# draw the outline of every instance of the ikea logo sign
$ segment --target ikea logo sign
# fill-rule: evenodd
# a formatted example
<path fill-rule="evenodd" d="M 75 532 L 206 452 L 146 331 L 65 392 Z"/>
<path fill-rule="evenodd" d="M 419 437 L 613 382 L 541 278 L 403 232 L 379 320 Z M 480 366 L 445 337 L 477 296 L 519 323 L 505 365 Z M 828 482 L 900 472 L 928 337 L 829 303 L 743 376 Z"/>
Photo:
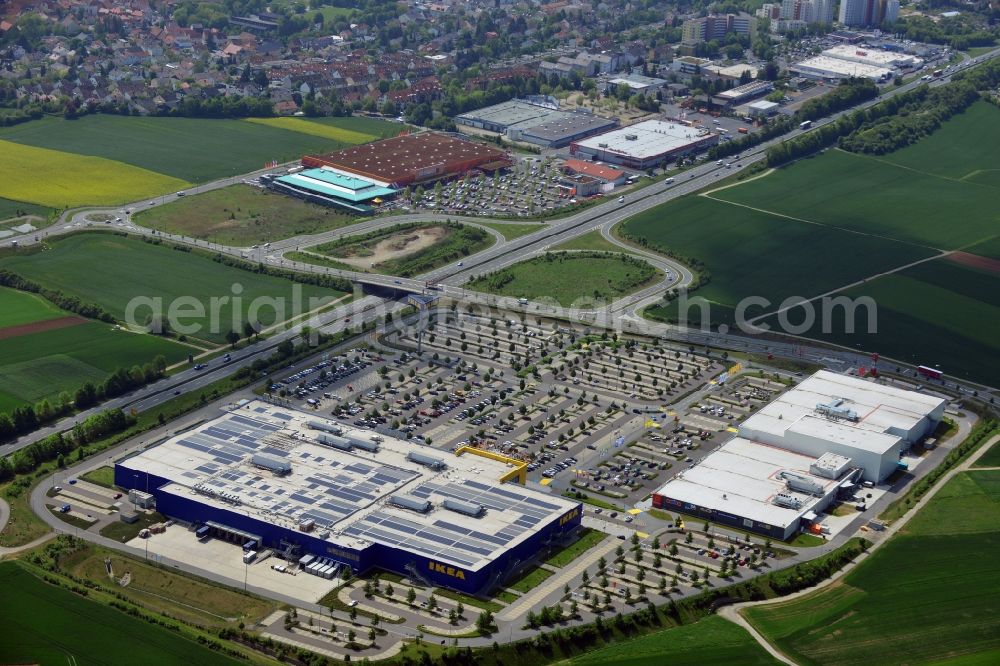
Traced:
<path fill-rule="evenodd" d="M 428 563 L 430 571 L 447 575 L 458 579 L 465 580 L 465 574 L 463 570 L 451 567 L 437 562 L 429 561 Z"/>
<path fill-rule="evenodd" d="M 560 518 L 559 525 L 561 526 L 572 520 L 580 515 L 579 509 L 574 509 Z"/>

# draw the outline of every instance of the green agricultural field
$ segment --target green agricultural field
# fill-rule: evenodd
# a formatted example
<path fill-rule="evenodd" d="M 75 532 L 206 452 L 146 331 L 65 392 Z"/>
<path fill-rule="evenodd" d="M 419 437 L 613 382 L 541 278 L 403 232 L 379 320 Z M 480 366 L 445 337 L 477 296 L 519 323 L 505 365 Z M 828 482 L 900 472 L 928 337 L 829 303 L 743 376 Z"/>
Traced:
<path fill-rule="evenodd" d="M 0 287 L 0 331 L 7 327 L 16 326 L 68 316 L 69 314 L 38 295 L 19 291 L 5 287 Z"/>
<path fill-rule="evenodd" d="M 958 474 L 903 531 L 838 583 L 815 593 L 791 601 L 748 609 L 747 618 L 797 663 L 830 666 L 856 664 L 859 655 L 877 652 L 879 663 L 892 664 L 928 663 L 956 659 L 964 663 L 979 663 L 979 656 L 1000 653 L 1000 634 L 997 630 L 997 603 L 995 591 L 1000 585 L 1000 569 L 995 565 L 1000 538 L 1000 471 L 977 471 Z"/>
<path fill-rule="evenodd" d="M 995 149 L 1000 143 L 1000 109 L 985 101 L 979 101 L 960 114 L 953 117 L 932 134 L 916 143 L 882 157 L 886 161 L 917 171 L 949 178 L 971 180 L 977 174 L 992 171 L 1000 174 L 1000 160 Z"/>
<path fill-rule="evenodd" d="M 545 228 L 545 224 L 529 223 L 501 223 L 479 222 L 478 224 L 492 229 L 502 234 L 506 240 L 510 241 L 535 232 Z"/>
<path fill-rule="evenodd" d="M 378 138 L 389 138 L 397 136 L 402 132 L 411 129 L 411 126 L 389 121 L 359 116 L 352 116 L 348 117 L 331 117 L 305 118 L 306 121 L 326 126 L 369 135 Z"/>
<path fill-rule="evenodd" d="M 855 324 L 855 333 L 847 333 L 842 310 L 838 309 L 830 321 L 830 333 L 823 333 L 819 323 L 806 335 L 847 346 L 880 352 L 885 356 L 917 364 L 940 366 L 947 375 L 992 383 L 1000 372 L 1000 347 L 996 333 L 1000 326 L 1000 274 L 977 269 L 945 259 L 936 259 L 845 291 L 843 295 L 852 298 L 868 296 L 877 304 L 877 332 L 869 334 L 867 316 L 859 317 Z M 793 310 L 787 314 L 790 320 L 797 323 L 802 318 Z"/>
<path fill-rule="evenodd" d="M 963 251 L 995 259 L 1000 260 L 1000 235 L 997 235 L 992 238 L 964 248 Z"/>
<path fill-rule="evenodd" d="M 4 160 L 4 176 L 0 181 L 0 197 L 30 202 L 53 208 L 67 208 L 86 205 L 120 205 L 124 202 L 147 198 L 186 187 L 186 181 L 119 161 L 4 141 L 0 133 L 0 152 Z"/>
<path fill-rule="evenodd" d="M 153 335 L 134 333 L 119 329 L 115 325 L 93 321 L 88 321 L 79 325 L 0 339 L 0 412 L 44 399 L 52 401 L 63 391 L 72 393 L 86 382 L 100 383 L 120 367 L 128 368 L 150 362 L 158 355 L 163 355 L 169 364 L 184 360 L 191 351 L 198 351 L 180 343 Z"/>
<path fill-rule="evenodd" d="M 299 235 L 316 233 L 344 227 L 359 222 L 362 218 L 341 213 L 333 209 L 305 202 L 295 198 L 262 190 L 244 185 L 236 185 L 178 199 L 174 202 L 137 213 L 134 218 L 136 224 L 174 234 L 180 234 L 226 245 L 244 247 Z"/>
<path fill-rule="evenodd" d="M 0 563 L 0 581 L 4 590 L 4 603 L 0 605 L 0 626 L 4 627 L 4 638 L 0 643 L 0 663 L 32 663 L 56 666 L 68 664 L 125 664 L 135 662 L 139 654 L 141 663 L 151 666 L 173 666 L 177 664 L 222 665 L 243 663 L 213 651 L 166 629 L 129 616 L 100 603 L 83 598 L 67 590 L 45 583 L 14 562 Z"/>
<path fill-rule="evenodd" d="M 770 175 L 713 193 L 713 198 L 805 221 L 942 249 L 953 249 L 996 235 L 1000 216 L 996 203 L 997 193 L 991 188 L 919 172 L 893 164 L 888 157 L 861 156 L 838 150 L 828 150 L 822 155 L 796 162 Z M 849 251 L 842 257 L 853 257 L 853 252 Z M 970 162 L 969 171 L 977 167 Z"/>
<path fill-rule="evenodd" d="M 627 220 L 621 230 L 628 238 L 646 241 L 651 249 L 701 261 L 711 273 L 711 281 L 691 295 L 710 302 L 712 321 L 731 321 L 733 310 L 742 298 L 759 295 L 771 303 L 767 310 L 755 305 L 747 310 L 747 316 L 755 316 L 777 307 L 785 298 L 815 296 L 857 281 L 876 273 L 933 255 L 933 250 L 882 238 L 860 235 L 820 225 L 813 225 L 696 196 L 687 197 L 659 206 Z M 668 318 L 676 316 L 675 308 L 653 308 L 649 316 Z M 700 311 L 694 307 L 689 314 L 689 320 L 698 321 Z"/>
<path fill-rule="evenodd" d="M 456 224 L 415 223 L 389 226 L 363 235 L 344 238 L 308 248 L 311 253 L 320 254 L 350 269 L 406 277 L 422 274 L 490 247 L 494 242 L 494 237 L 482 229 Z M 314 261 L 309 254 L 300 253 L 296 255 L 298 260 L 325 265 L 321 258 Z"/>
<path fill-rule="evenodd" d="M 628 640 L 573 658 L 568 662 L 568 666 L 736 666 L 774 665 L 778 663 L 743 629 L 721 617 L 708 617 L 696 623 L 668 629 L 635 639 Z"/>
<path fill-rule="evenodd" d="M 240 333 L 249 313 L 264 328 L 343 296 L 339 292 L 226 266 L 201 255 L 118 235 L 93 233 L 72 236 L 53 241 L 49 250 L 37 253 L 11 256 L 0 260 L 0 265 L 42 285 L 102 306 L 117 319 L 125 321 L 127 308 L 131 299 L 162 299 L 162 309 L 165 315 L 172 305 L 185 315 L 180 322 L 198 329 L 187 332 L 188 336 L 222 344 L 226 333 L 235 328 Z M 144 323 L 152 308 L 147 306 L 135 310 L 137 323 Z M 222 297 L 232 297 L 237 290 L 241 300 L 235 304 L 230 300 L 221 301 Z M 216 317 L 212 317 L 212 298 L 219 298 Z M 187 299 L 188 305 L 179 306 L 181 297 Z M 302 294 L 297 303 L 295 293 Z"/>
<path fill-rule="evenodd" d="M 611 300 L 635 291 L 659 278 L 662 274 L 646 262 L 619 254 L 587 253 L 551 253 L 515 264 L 494 273 L 480 276 L 466 285 L 471 289 L 506 296 L 523 297 L 533 300 L 549 297 L 565 307 L 585 300 Z"/>
<path fill-rule="evenodd" d="M 231 120 L 105 115 L 91 115 L 72 121 L 49 118 L 0 129 L 0 139 L 21 144 L 104 158 L 140 167 L 191 183 L 203 182 L 261 169 L 268 160 L 290 161 L 299 159 L 304 153 L 331 151 L 343 148 L 346 143 L 299 132 L 238 120 Z M 134 201 L 146 195 L 138 193 L 127 200 Z M 0 195 L 11 196 L 3 189 Z"/>
<path fill-rule="evenodd" d="M 25 215 L 33 215 L 45 218 L 52 212 L 51 209 L 38 205 L 10 199 L 6 199 L 0 198 L 0 223 L 18 217 Z M 0 224 L 0 228 L 5 228 L 5 225 Z M 13 222 L 13 224 L 19 224 L 19 222 Z"/>

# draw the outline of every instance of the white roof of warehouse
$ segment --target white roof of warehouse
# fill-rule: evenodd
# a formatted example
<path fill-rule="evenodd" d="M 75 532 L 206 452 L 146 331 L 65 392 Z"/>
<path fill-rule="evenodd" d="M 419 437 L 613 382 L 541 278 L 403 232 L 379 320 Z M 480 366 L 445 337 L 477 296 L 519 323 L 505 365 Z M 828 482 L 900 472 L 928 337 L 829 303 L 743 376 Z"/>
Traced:
<path fill-rule="evenodd" d="M 678 123 L 655 120 L 649 120 L 594 136 L 576 143 L 576 145 L 596 150 L 606 150 L 641 159 L 652 157 L 683 147 L 696 141 L 703 136 L 698 130 Z M 635 139 L 625 138 L 634 135 Z"/>
<path fill-rule="evenodd" d="M 881 67 L 890 68 L 903 65 L 913 65 L 921 63 L 920 59 L 908 54 L 849 44 L 839 44 L 823 51 L 822 55 L 849 61 L 855 61 Z"/>
<path fill-rule="evenodd" d="M 821 370 L 769 403 L 741 424 L 740 428 L 782 436 L 789 432 L 797 432 L 849 443 L 858 448 L 878 452 L 885 452 L 898 440 L 889 431 L 907 433 L 926 417 L 943 409 L 944 399 L 827 371 Z M 843 405 L 856 413 L 859 420 L 855 422 L 843 419 L 831 420 L 816 412 L 816 406 L 839 398 L 845 401 Z"/>
<path fill-rule="evenodd" d="M 295 530 L 300 521 L 314 519 L 317 530 L 328 529 L 331 544 L 358 549 L 375 542 L 416 552 L 463 567 L 478 568 L 536 533 L 539 529 L 578 505 L 562 498 L 515 485 L 498 483 L 498 478 L 511 470 L 505 463 L 470 454 L 460 456 L 391 437 L 383 437 L 377 453 L 359 449 L 348 452 L 314 443 L 321 432 L 307 426 L 312 421 L 343 429 L 345 436 L 373 442 L 374 433 L 305 413 L 255 400 L 118 463 L 123 467 L 152 474 L 170 480 L 161 491 Z M 281 477 L 255 467 L 250 460 L 255 453 L 291 462 L 291 473 Z M 400 493 L 431 501 L 433 509 L 423 514 L 393 506 L 387 498 Z M 446 498 L 479 504 L 487 510 L 478 518 L 439 508 Z M 441 472 L 407 460 L 407 454 L 418 451 L 442 460 L 448 467 Z"/>
<path fill-rule="evenodd" d="M 891 69 L 858 62 L 854 62 L 822 55 L 813 57 L 792 65 L 790 69 L 797 71 L 805 70 L 821 72 L 825 75 L 842 77 L 847 76 L 876 79 L 884 78 L 893 75 Z"/>
<path fill-rule="evenodd" d="M 787 489 L 785 481 L 776 476 L 782 471 L 788 470 L 815 481 L 828 493 L 838 484 L 837 480 L 818 477 L 810 473 L 810 466 L 816 458 L 757 443 L 741 438 L 735 438 L 707 456 L 693 468 L 683 471 L 663 486 L 657 493 L 669 498 L 764 523 L 785 528 L 798 520 L 814 506 L 821 498 Z M 800 510 L 774 505 L 771 500 L 779 493 L 786 493 L 801 500 L 803 504 Z"/>

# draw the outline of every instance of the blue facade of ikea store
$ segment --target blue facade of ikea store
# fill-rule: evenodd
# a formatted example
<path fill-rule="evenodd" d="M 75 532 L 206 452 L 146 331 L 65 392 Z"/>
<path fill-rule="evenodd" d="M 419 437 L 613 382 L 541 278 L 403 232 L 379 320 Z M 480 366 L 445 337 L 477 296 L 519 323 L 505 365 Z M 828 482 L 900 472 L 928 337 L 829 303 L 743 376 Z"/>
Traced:
<path fill-rule="evenodd" d="M 362 549 L 342 548 L 315 536 L 203 502 L 198 495 L 179 495 L 162 489 L 172 481 L 142 471 L 115 465 L 115 484 L 123 488 L 147 491 L 156 497 L 157 511 L 171 518 L 194 524 L 210 521 L 261 536 L 265 547 L 278 549 L 282 541 L 299 544 L 302 555 L 309 554 L 326 557 L 352 567 L 356 575 L 373 568 L 379 568 L 406 576 L 418 576 L 437 586 L 445 587 L 471 594 L 483 593 L 495 586 L 522 564 L 534 557 L 547 545 L 554 543 L 580 526 L 583 512 L 581 505 L 537 528 L 537 532 L 477 570 L 463 569 L 399 547 L 374 542 Z"/>

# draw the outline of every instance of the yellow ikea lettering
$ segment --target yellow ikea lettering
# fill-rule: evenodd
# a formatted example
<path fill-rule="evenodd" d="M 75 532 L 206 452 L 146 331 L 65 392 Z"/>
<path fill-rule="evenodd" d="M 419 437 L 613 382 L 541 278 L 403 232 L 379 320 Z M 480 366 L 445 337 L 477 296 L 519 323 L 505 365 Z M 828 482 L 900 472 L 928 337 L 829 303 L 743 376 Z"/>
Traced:
<path fill-rule="evenodd" d="M 458 579 L 465 580 L 465 575 L 463 570 L 451 567 L 437 562 L 429 561 L 428 564 L 431 571 L 444 574 Z"/>
<path fill-rule="evenodd" d="M 563 525 L 580 515 L 578 509 L 574 509 L 560 518 L 559 524 Z"/>

